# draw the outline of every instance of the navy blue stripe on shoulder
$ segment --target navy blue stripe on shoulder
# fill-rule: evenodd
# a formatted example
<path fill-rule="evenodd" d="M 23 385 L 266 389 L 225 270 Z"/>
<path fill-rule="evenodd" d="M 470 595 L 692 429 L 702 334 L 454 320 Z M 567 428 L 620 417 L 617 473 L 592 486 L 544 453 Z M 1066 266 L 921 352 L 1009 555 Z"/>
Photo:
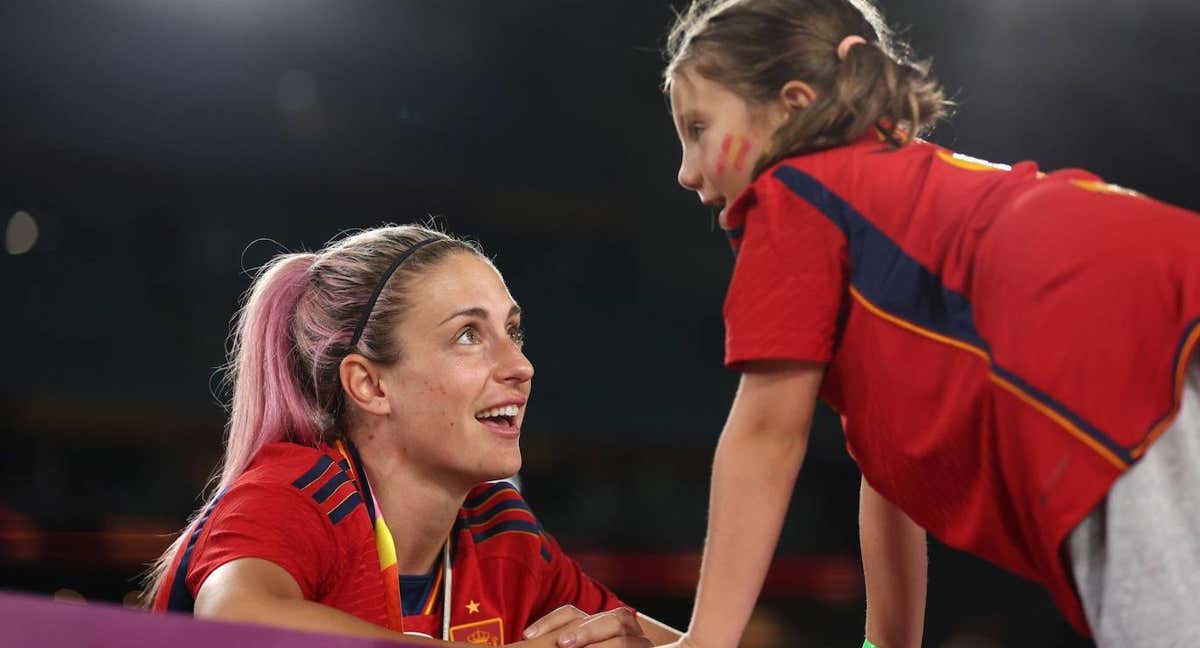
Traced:
<path fill-rule="evenodd" d="M 364 502 L 356 490 L 353 492 L 327 515 L 332 523 L 336 525 L 352 512 L 358 506 Z"/>
<path fill-rule="evenodd" d="M 473 541 L 477 544 L 481 543 L 495 536 L 505 532 L 514 531 L 521 531 L 539 535 L 540 537 L 541 527 L 537 523 L 526 520 L 510 520 L 499 523 L 485 531 L 471 534 Z"/>
<path fill-rule="evenodd" d="M 774 176 L 799 197 L 813 206 L 841 230 L 847 241 L 851 263 L 851 282 L 860 293 L 878 307 L 909 322 L 988 352 L 988 346 L 978 333 L 974 323 L 972 306 L 964 296 L 944 286 L 940 276 L 929 271 L 847 202 L 813 177 L 798 169 L 785 165 L 774 171 Z"/>
<path fill-rule="evenodd" d="M 463 503 L 463 508 L 468 509 L 476 508 L 498 493 L 507 490 L 518 492 L 514 486 L 509 482 L 505 481 L 500 481 L 495 483 L 479 494 L 470 497 Z"/>
<path fill-rule="evenodd" d="M 851 267 L 850 282 L 864 298 L 886 313 L 924 329 L 979 349 L 986 355 L 992 371 L 1068 420 L 1128 464 L 1132 459 L 1130 452 L 1063 405 L 1010 372 L 996 365 L 989 346 L 976 330 L 972 305 L 965 296 L 945 286 L 940 275 L 928 270 L 846 201 L 812 176 L 796 168 L 785 165 L 777 168 L 773 175 L 798 197 L 809 203 L 841 230 L 847 241 Z"/>
<path fill-rule="evenodd" d="M 312 494 L 313 499 L 318 503 L 324 503 L 337 489 L 350 480 L 348 473 L 343 471 L 339 471 L 320 488 Z"/>
<path fill-rule="evenodd" d="M 190 559 L 196 543 L 208 519 L 229 488 L 227 488 L 216 496 L 200 518 L 196 521 L 194 529 L 190 535 L 183 555 L 175 571 L 168 599 L 167 610 L 183 612 L 190 614 L 194 611 L 194 600 L 187 586 L 186 579 L 190 564 Z"/>
<path fill-rule="evenodd" d="M 304 489 L 313 483 L 324 474 L 333 463 L 333 460 L 327 455 L 322 455 L 312 467 L 291 484 L 298 489 Z"/>
<path fill-rule="evenodd" d="M 527 512 L 532 516 L 532 511 L 526 502 L 521 499 L 508 499 L 480 511 L 473 515 L 468 515 L 466 519 L 467 526 L 476 526 L 484 523 L 488 520 L 505 511 L 516 510 L 522 510 Z"/>

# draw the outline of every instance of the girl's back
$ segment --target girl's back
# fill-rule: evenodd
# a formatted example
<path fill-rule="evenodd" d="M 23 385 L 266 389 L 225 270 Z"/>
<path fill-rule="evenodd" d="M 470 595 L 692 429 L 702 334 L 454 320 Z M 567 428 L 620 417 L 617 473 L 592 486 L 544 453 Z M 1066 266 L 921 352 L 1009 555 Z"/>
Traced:
<path fill-rule="evenodd" d="M 829 363 L 822 396 L 843 414 L 848 444 L 869 482 L 938 537 L 1048 585 L 1065 609 L 1074 608 L 1069 581 L 1058 558 L 1062 539 L 1141 453 L 1173 406 L 1187 355 L 1200 333 L 1200 216 L 1113 188 L 1082 170 L 1041 174 L 1031 162 L 1006 168 L 967 158 L 923 142 L 892 151 L 872 138 L 850 145 L 787 160 L 764 173 L 725 216 L 740 254 L 726 307 L 730 363 L 780 355 Z M 762 343 L 771 329 L 793 339 Z"/>

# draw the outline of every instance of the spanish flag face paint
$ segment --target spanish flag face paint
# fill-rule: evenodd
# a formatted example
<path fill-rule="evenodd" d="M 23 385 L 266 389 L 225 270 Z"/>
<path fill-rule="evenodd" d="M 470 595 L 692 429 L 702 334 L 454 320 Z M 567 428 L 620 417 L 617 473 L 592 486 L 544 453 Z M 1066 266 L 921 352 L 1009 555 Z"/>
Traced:
<path fill-rule="evenodd" d="M 682 71 L 674 75 L 671 87 L 671 101 L 672 115 L 682 147 L 682 156 L 677 179 L 682 187 L 697 194 L 701 202 L 706 206 L 722 208 L 735 201 L 753 179 L 751 175 L 754 165 L 771 140 L 775 127 L 786 115 L 785 107 L 772 103 L 753 107 L 727 87 L 690 72 Z"/>
<path fill-rule="evenodd" d="M 741 135 L 727 134 L 722 141 L 716 162 L 716 171 L 720 175 L 731 169 L 739 172 L 744 170 L 748 153 L 751 145 L 749 138 Z"/>

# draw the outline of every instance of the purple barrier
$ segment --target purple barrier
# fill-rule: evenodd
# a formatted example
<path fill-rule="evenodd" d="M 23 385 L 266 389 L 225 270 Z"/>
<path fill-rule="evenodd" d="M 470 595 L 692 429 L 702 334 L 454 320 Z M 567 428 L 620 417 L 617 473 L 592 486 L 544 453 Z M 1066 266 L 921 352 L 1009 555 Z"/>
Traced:
<path fill-rule="evenodd" d="M 55 601 L 46 597 L 0 592 L 0 646 L 34 646 L 50 648 L 98 648 L 138 646 L 168 646 L 172 648 L 233 648 L 239 646 L 291 648 L 413 648 L 410 644 L 286 630 L 256 626 L 200 620 L 182 614 L 156 614 L 126 609 L 107 603 L 75 603 Z"/>

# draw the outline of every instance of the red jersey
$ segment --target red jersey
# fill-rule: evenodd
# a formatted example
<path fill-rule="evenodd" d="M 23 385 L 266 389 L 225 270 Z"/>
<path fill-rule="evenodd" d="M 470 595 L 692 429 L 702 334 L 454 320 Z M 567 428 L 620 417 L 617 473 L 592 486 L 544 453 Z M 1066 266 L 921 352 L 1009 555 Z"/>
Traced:
<path fill-rule="evenodd" d="M 872 486 L 938 539 L 1045 585 L 1067 618 L 1084 633 L 1088 630 L 1060 550 L 1064 538 L 1166 426 L 1178 405 L 1184 369 L 1200 335 L 1200 216 L 1109 185 L 1082 170 L 1043 174 L 1029 161 L 1010 168 L 961 156 L 921 141 L 892 152 L 874 137 L 850 145 L 786 160 L 763 173 L 729 208 L 725 221 L 737 258 L 725 306 L 727 365 L 762 359 L 794 359 L 828 363 L 821 396 L 841 414 L 849 451 Z"/>
<path fill-rule="evenodd" d="M 212 570 L 232 560 L 250 557 L 265 559 L 285 569 L 295 580 L 306 599 L 324 604 L 381 626 L 438 637 L 442 635 L 442 570 L 415 614 L 405 614 L 400 624 L 388 620 L 401 618 L 396 610 L 389 611 L 388 590 L 383 581 L 372 518 L 350 462 L 331 447 L 311 448 L 289 443 L 266 445 L 249 467 L 187 531 L 187 540 L 175 557 L 153 606 L 156 610 L 191 611 L 195 595 Z M 590 615 L 624 605 L 611 591 L 588 577 L 541 526 L 516 489 L 506 481 L 480 485 L 469 493 L 453 529 L 450 641 L 499 645 L 519 640 L 526 626 L 562 605 L 571 604 Z"/>

